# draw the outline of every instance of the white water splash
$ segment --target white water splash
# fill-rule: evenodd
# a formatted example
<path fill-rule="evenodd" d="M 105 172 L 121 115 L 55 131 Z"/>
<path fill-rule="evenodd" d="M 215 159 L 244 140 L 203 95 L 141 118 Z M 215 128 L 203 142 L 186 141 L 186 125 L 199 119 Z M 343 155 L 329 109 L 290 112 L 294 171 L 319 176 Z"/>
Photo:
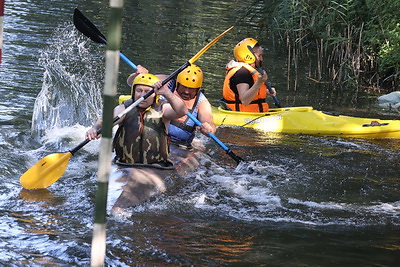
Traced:
<path fill-rule="evenodd" d="M 36 100 L 32 120 L 32 135 L 37 139 L 43 136 L 46 131 L 53 128 L 60 128 L 76 124 L 87 125 L 91 125 L 98 118 L 102 108 L 101 97 L 101 90 L 103 82 L 103 65 L 98 51 L 90 51 L 97 48 L 93 44 L 89 44 L 88 39 L 77 32 L 72 24 L 66 24 L 56 29 L 53 35 L 51 44 L 44 50 L 40 56 L 39 62 L 44 68 L 44 75 L 42 88 Z"/>

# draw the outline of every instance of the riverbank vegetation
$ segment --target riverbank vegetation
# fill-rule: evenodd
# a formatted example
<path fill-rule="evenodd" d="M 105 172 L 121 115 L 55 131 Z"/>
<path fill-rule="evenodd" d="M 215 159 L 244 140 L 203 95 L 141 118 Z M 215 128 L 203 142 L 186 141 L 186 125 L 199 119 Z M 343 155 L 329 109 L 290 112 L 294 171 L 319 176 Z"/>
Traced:
<path fill-rule="evenodd" d="M 398 90 L 400 69 L 400 0 L 339 0 L 335 1 L 321 0 L 255 0 L 247 9 L 246 16 L 256 19 L 262 28 L 279 40 L 280 44 L 284 44 L 288 62 L 288 76 L 291 74 L 297 76 L 300 64 L 304 67 L 305 63 L 309 65 L 307 78 L 315 82 L 323 83 L 327 82 L 342 88 L 360 88 L 384 91 L 388 92 Z"/>

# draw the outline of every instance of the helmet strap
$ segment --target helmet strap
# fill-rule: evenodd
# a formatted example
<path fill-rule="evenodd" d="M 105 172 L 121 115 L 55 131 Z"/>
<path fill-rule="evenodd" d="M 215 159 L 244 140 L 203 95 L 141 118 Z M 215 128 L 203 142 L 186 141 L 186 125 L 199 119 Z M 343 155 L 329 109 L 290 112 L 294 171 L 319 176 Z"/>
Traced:
<path fill-rule="evenodd" d="M 257 60 L 257 58 L 252 47 L 249 45 L 247 45 L 247 47 L 249 50 L 253 55 L 255 59 L 256 62 Z"/>

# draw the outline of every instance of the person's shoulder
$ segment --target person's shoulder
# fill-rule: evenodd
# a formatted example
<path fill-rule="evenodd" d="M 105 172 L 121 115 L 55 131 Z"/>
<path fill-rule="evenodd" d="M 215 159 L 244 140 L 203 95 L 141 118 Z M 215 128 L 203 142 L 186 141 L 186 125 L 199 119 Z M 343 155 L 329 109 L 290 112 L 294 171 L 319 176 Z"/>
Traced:
<path fill-rule="evenodd" d="M 204 94 L 201 94 L 198 101 L 198 108 L 201 109 L 207 108 L 211 107 L 211 104 Z"/>
<path fill-rule="evenodd" d="M 204 93 L 200 91 L 199 96 L 199 102 L 206 101 L 208 102 L 208 100 Z"/>
<path fill-rule="evenodd" d="M 243 66 L 239 68 L 235 73 L 232 78 L 235 79 L 243 80 L 244 79 L 251 77 L 251 75 L 249 71 L 244 67 Z"/>
<path fill-rule="evenodd" d="M 206 99 L 202 100 L 202 101 L 198 103 L 198 105 L 200 108 L 203 107 L 207 106 L 211 106 L 211 104 L 208 99 Z"/>
<path fill-rule="evenodd" d="M 198 103 L 197 109 L 197 113 L 198 115 L 203 117 L 204 119 L 204 116 L 209 117 L 213 116 L 212 115 L 212 108 L 211 103 L 207 100 L 201 101 L 203 102 Z"/>
<path fill-rule="evenodd" d="M 245 75 L 249 74 L 249 71 L 243 66 L 241 66 L 236 73 L 239 75 Z"/>

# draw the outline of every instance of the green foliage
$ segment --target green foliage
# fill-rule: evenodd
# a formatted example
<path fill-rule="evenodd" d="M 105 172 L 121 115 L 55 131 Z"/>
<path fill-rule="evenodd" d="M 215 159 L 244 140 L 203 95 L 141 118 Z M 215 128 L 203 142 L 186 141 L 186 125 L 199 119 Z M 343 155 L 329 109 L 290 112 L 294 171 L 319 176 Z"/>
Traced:
<path fill-rule="evenodd" d="M 268 1 L 257 0 L 258 4 L 263 3 L 263 15 L 266 25 L 273 23 L 272 31 L 277 34 L 280 38 L 298 59 L 307 52 L 307 55 L 314 52 L 319 62 L 317 66 L 322 66 L 317 79 L 328 79 L 340 84 L 353 83 L 357 85 L 380 86 L 385 86 L 390 90 L 395 90 L 399 83 L 400 63 L 400 0 L 338 0 L 334 1 L 324 0 L 282 0 Z"/>
<path fill-rule="evenodd" d="M 386 36 L 387 42 L 383 43 L 380 47 L 379 52 L 378 54 L 381 60 L 382 68 L 387 70 L 391 70 L 393 69 L 398 73 L 399 73 L 400 65 L 400 24 L 397 24 L 397 28 L 394 29 L 386 32 Z"/>
<path fill-rule="evenodd" d="M 370 16 L 368 23 L 367 40 L 371 50 L 376 52 L 379 58 L 380 66 L 380 70 L 387 73 L 389 75 L 398 75 L 400 71 L 400 1 L 388 0 L 376 1 L 366 0 Z"/>

